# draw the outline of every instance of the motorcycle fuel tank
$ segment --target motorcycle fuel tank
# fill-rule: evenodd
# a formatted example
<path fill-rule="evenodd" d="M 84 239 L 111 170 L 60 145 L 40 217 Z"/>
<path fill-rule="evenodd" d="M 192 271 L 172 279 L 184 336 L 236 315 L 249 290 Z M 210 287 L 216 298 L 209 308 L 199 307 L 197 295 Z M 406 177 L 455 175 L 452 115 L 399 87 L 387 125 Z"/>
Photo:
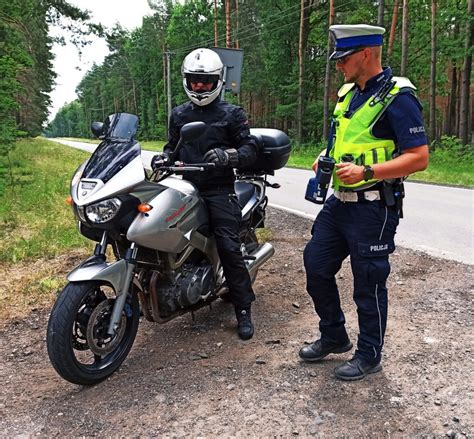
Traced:
<path fill-rule="evenodd" d="M 147 203 L 153 207 L 149 212 L 138 214 L 127 231 L 127 239 L 142 246 L 165 252 L 179 253 L 185 249 L 193 232 L 208 222 L 207 210 L 193 185 L 182 180 L 174 183 Z"/>

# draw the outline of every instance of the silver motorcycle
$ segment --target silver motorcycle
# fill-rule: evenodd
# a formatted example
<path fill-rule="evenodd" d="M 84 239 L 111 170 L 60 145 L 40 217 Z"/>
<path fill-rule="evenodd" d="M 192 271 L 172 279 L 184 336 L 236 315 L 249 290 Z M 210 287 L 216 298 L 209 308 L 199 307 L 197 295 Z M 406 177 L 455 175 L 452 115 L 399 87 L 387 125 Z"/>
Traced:
<path fill-rule="evenodd" d="M 126 113 L 118 113 L 108 117 L 104 123 L 93 122 L 92 130 L 102 141 L 90 158 L 78 168 L 71 182 L 72 207 L 82 235 L 96 242 L 94 253 L 68 274 L 68 283 L 59 295 L 51 312 L 47 330 L 47 345 L 49 357 L 59 375 L 70 382 L 83 385 L 92 385 L 111 375 L 126 358 L 134 342 L 141 314 L 149 321 L 164 323 L 182 314 L 196 310 L 219 298 L 228 299 L 228 290 L 214 239 L 210 230 L 206 207 L 194 185 L 178 176 L 184 171 L 206 172 L 213 164 L 187 164 L 176 162 L 150 174 L 144 169 L 139 142 L 134 139 L 138 126 L 138 116 Z M 283 132 L 270 129 L 255 129 L 252 133 L 260 147 L 259 162 L 254 169 L 238 173 L 235 189 L 242 211 L 240 236 L 242 253 L 253 283 L 259 267 L 275 253 L 271 243 L 259 244 L 255 229 L 264 226 L 265 212 L 267 204 L 266 187 L 280 187 L 268 182 L 267 175 L 286 164 L 290 151 L 290 142 Z M 183 126 L 174 156 L 184 142 L 201 136 L 208 127 L 201 121 Z"/>

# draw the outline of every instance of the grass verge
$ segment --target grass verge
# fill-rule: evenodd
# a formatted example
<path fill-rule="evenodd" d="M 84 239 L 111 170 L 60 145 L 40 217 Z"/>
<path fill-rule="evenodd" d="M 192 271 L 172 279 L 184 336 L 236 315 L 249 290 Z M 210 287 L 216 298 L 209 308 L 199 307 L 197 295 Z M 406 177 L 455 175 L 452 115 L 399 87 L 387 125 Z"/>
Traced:
<path fill-rule="evenodd" d="M 71 209 L 64 201 L 69 194 L 69 182 L 75 170 L 90 154 L 41 139 L 25 139 L 18 142 L 11 154 L 13 184 L 7 187 L 5 192 L 0 198 L 0 320 L 27 315 L 29 311 L 51 303 L 57 292 L 65 283 L 65 275 L 80 259 L 72 261 L 70 254 L 78 254 L 85 255 L 91 247 L 90 242 L 77 233 L 77 227 Z"/>

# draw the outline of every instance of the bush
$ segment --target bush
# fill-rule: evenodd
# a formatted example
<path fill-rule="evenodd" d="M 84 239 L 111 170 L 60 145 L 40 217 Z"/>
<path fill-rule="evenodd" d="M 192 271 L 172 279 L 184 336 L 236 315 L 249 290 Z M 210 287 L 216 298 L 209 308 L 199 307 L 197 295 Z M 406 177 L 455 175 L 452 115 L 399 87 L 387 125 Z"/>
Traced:
<path fill-rule="evenodd" d="M 449 136 L 443 135 L 440 140 L 435 142 L 435 149 L 449 152 L 457 156 L 467 158 L 466 156 L 474 156 L 474 148 L 472 144 L 463 145 L 460 139 L 455 136 Z"/>

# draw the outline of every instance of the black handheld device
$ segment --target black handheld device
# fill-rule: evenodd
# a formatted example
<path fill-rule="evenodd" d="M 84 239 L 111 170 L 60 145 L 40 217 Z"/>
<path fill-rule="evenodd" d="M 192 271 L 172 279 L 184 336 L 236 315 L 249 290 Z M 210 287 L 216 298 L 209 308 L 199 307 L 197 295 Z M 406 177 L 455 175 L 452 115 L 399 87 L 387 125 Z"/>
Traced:
<path fill-rule="evenodd" d="M 335 161 L 332 157 L 322 156 L 318 159 L 318 164 L 316 176 L 310 179 L 308 183 L 305 198 L 307 200 L 317 204 L 324 204 L 327 194 L 335 165 Z"/>

